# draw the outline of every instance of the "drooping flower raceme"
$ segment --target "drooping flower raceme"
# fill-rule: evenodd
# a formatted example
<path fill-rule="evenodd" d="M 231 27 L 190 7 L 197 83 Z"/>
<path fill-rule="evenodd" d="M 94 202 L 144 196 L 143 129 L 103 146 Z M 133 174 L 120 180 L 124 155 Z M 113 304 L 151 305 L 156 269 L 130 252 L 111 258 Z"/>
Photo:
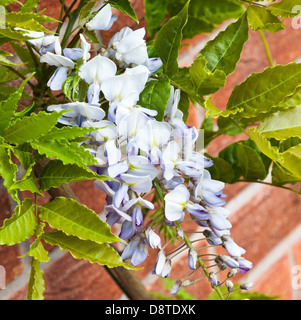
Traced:
<path fill-rule="evenodd" d="M 148 257 L 149 250 L 157 250 L 157 258 L 152 272 L 158 276 L 167 277 L 171 275 L 173 257 L 187 249 L 187 265 L 192 273 L 197 272 L 202 267 L 199 263 L 202 255 L 185 234 L 185 222 L 188 218 L 193 220 L 202 236 L 201 240 L 206 240 L 209 246 L 222 246 L 228 253 L 218 255 L 213 259 L 220 270 L 231 268 L 231 276 L 238 271 L 245 273 L 252 267 L 252 263 L 244 258 L 245 250 L 235 243 L 230 234 L 232 226 L 229 220 L 230 211 L 224 207 L 226 203 L 223 191 L 225 184 L 212 178 L 210 172 L 213 161 L 196 151 L 194 147 L 199 135 L 198 130 L 185 124 L 182 112 L 178 109 L 181 93 L 180 89 L 170 86 L 170 97 L 166 107 L 163 121 L 158 121 L 156 107 L 144 108 L 139 105 L 140 96 L 153 73 L 157 71 L 162 64 L 160 58 L 149 59 L 144 38 L 145 29 L 132 30 L 126 27 L 113 36 L 108 47 L 90 59 L 90 45 L 81 34 L 81 49 L 63 50 L 64 56 L 57 53 L 47 52 L 41 57 L 41 61 L 59 67 L 49 81 L 50 87 L 54 90 L 61 88 L 63 82 L 68 76 L 68 70 L 78 70 L 78 76 L 89 84 L 85 102 L 72 101 L 68 103 L 48 106 L 48 111 L 65 111 L 59 120 L 60 124 L 84 127 L 90 127 L 95 129 L 84 144 L 85 148 L 93 154 L 98 163 L 91 168 L 96 173 L 106 175 L 115 180 L 95 181 L 95 187 L 106 194 L 106 205 L 104 211 L 107 223 L 111 226 L 116 225 L 120 238 L 128 242 L 122 253 L 121 258 L 130 261 L 135 266 L 142 264 Z M 107 4 L 87 25 L 90 30 L 106 29 L 112 21 L 111 7 Z M 166 230 L 181 242 L 179 249 L 168 252 L 167 242 L 164 246 L 160 233 Z M 192 285 L 196 280 L 178 279 L 172 289 L 171 293 L 176 293 L 182 285 Z M 210 272 L 208 279 L 213 288 L 223 283 L 214 272 Z M 227 280 L 229 289 L 232 284 Z"/>

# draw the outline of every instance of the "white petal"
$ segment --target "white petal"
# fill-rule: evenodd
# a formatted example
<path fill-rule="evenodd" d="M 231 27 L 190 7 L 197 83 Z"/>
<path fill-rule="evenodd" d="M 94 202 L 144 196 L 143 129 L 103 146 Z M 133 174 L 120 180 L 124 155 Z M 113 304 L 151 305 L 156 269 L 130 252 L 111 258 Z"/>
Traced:
<path fill-rule="evenodd" d="M 83 55 L 83 50 L 80 48 L 65 48 L 63 51 L 65 57 L 69 58 L 69 59 L 77 61 L 78 60 L 82 59 Z"/>
<path fill-rule="evenodd" d="M 78 113 L 85 117 L 89 119 L 96 120 L 101 120 L 105 117 L 105 113 L 104 110 L 97 106 L 82 102 L 76 102 L 77 108 L 74 109 L 78 111 Z"/>
<path fill-rule="evenodd" d="M 106 153 L 107 153 L 108 163 L 110 166 L 114 164 L 115 164 L 120 161 L 121 157 L 121 151 L 116 147 L 115 142 L 114 140 L 110 140 L 105 143 Z"/>
<path fill-rule="evenodd" d="M 152 187 L 152 181 L 149 175 L 147 176 L 137 176 L 129 174 L 123 174 L 120 176 L 123 181 L 129 185 L 131 189 L 139 193 L 146 193 L 150 191 Z"/>
<path fill-rule="evenodd" d="M 66 57 L 60 55 L 54 54 L 50 52 L 47 52 L 46 54 L 41 57 L 40 61 L 47 64 L 59 67 L 62 66 L 72 69 L 73 69 L 75 65 L 73 61 L 70 59 Z"/>
<path fill-rule="evenodd" d="M 130 217 L 127 213 L 126 213 L 121 210 L 117 209 L 116 207 L 112 205 L 107 205 L 109 206 L 106 206 L 104 210 L 105 210 L 105 212 L 113 211 L 117 213 L 123 218 L 128 221 L 132 221 L 131 215 Z"/>
<path fill-rule="evenodd" d="M 190 194 L 187 188 L 183 185 L 180 185 L 176 187 L 176 188 L 165 195 L 165 214 L 166 218 L 170 221 L 175 221 L 181 219 L 184 215 L 184 208 L 185 208 L 190 196 Z"/>
<path fill-rule="evenodd" d="M 84 34 L 80 34 L 81 43 L 81 47 L 83 51 L 83 59 L 85 63 L 90 57 L 90 53 L 89 52 L 91 48 L 91 44 L 87 42 L 84 36 L 82 35 Z"/>
<path fill-rule="evenodd" d="M 98 180 L 97 179 L 94 183 L 95 188 L 107 194 L 112 197 L 114 196 L 115 192 L 110 188 L 108 184 L 103 181 Z"/>
<path fill-rule="evenodd" d="M 155 179 L 158 174 L 158 170 L 149 162 L 148 158 L 141 156 L 128 156 L 127 158 L 129 165 L 129 169 L 131 174 L 142 176 L 150 175 L 151 179 Z"/>
<path fill-rule="evenodd" d="M 88 30 L 105 30 L 109 25 L 111 21 L 112 13 L 112 9 L 110 5 L 111 4 L 107 4 L 98 12 L 94 18 L 87 23 L 86 26 Z"/>
<path fill-rule="evenodd" d="M 67 78 L 67 69 L 64 67 L 58 67 L 52 76 L 49 80 L 47 84 L 51 89 L 52 90 L 61 90 L 62 86 L 64 82 Z"/>
<path fill-rule="evenodd" d="M 137 79 L 140 87 L 140 91 L 142 91 L 143 90 L 146 83 L 150 74 L 150 72 L 148 68 L 142 65 L 138 65 L 138 66 L 132 68 L 128 68 L 126 69 L 124 74 L 128 74 L 132 76 L 136 79 Z"/>
<path fill-rule="evenodd" d="M 89 86 L 87 95 L 88 101 L 91 104 L 98 104 L 99 100 L 100 90 L 100 86 L 98 82 L 94 82 Z"/>
<path fill-rule="evenodd" d="M 114 76 L 117 70 L 117 68 L 114 62 L 108 58 L 98 55 L 86 63 L 80 68 L 79 75 L 82 78 L 88 82 L 86 83 L 92 84 L 93 82 L 97 82 L 100 84 L 106 79 Z"/>
<path fill-rule="evenodd" d="M 124 137 L 129 138 L 135 137 L 140 129 L 144 127 L 149 119 L 141 110 L 137 109 L 136 109 L 128 115 L 123 118 L 122 119 L 119 123 L 118 130 L 119 130 L 119 134 Z"/>

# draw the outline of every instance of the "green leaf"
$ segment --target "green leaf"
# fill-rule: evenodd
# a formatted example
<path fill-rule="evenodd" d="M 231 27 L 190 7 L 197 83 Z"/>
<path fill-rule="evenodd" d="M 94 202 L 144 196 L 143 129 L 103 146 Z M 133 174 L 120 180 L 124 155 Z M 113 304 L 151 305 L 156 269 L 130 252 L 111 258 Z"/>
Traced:
<path fill-rule="evenodd" d="M 59 246 L 62 250 L 70 252 L 73 257 L 77 259 L 84 259 L 89 261 L 92 263 L 97 263 L 101 265 L 106 265 L 110 268 L 122 266 L 128 269 L 137 269 L 123 262 L 116 250 L 107 244 L 101 244 L 88 240 L 82 240 L 74 236 L 69 236 L 60 231 L 56 232 L 44 233 L 42 238 L 49 244 Z"/>
<path fill-rule="evenodd" d="M 0 5 L 5 6 L 6 6 L 12 3 L 16 2 L 20 4 L 22 4 L 22 3 L 16 0 L 0 0 Z"/>
<path fill-rule="evenodd" d="M 244 11 L 241 4 L 236 3 L 226 0 L 221 1 L 219 0 L 191 0 L 189 11 L 190 15 L 195 17 L 199 16 L 212 23 L 216 25 L 220 24 L 226 20 L 238 18 Z"/>
<path fill-rule="evenodd" d="M 282 1 L 272 4 L 268 6 L 269 10 L 276 16 L 285 17 L 293 17 L 297 15 L 297 14 L 298 13 L 293 10 L 295 6 L 300 5 L 300 1 L 298 0 L 282 0 Z"/>
<path fill-rule="evenodd" d="M 245 13 L 242 17 L 235 22 L 230 24 L 225 30 L 221 32 L 212 40 L 207 42 L 205 46 L 199 53 L 198 57 L 202 57 L 208 61 L 206 68 L 211 71 L 220 70 L 224 71 L 226 75 L 230 74 L 235 70 L 237 62 L 239 61 L 242 50 L 245 43 L 248 39 L 248 24 L 246 15 Z"/>
<path fill-rule="evenodd" d="M 20 162 L 23 167 L 26 171 L 31 167 L 33 159 L 32 158 L 31 150 L 32 150 L 29 144 L 23 144 L 23 145 L 16 147 L 14 147 L 13 152 Z"/>
<path fill-rule="evenodd" d="M 189 15 L 188 18 L 187 23 L 184 28 L 183 31 L 183 39 L 190 39 L 197 35 L 201 34 L 202 33 L 208 33 L 212 32 L 215 28 L 216 26 L 212 23 L 203 18 L 202 17 L 201 15 L 196 17 Z"/>
<path fill-rule="evenodd" d="M 47 17 L 42 17 L 35 13 L 10 12 L 8 12 L 5 17 L 6 19 L 6 23 L 11 26 L 21 28 L 27 30 L 41 32 L 53 33 L 53 32 L 47 29 L 42 25 L 41 26 L 40 22 L 46 22 L 50 20 L 46 18 Z M 51 19 L 52 22 L 54 20 L 52 19 Z"/>
<path fill-rule="evenodd" d="M 183 31 L 184 38 L 190 38 L 201 33 L 209 33 L 213 30 L 224 21 L 231 19 L 236 19 L 242 14 L 244 10 L 240 4 L 225 0 L 222 1 L 218 0 L 191 0 L 189 10 L 189 14 L 187 23 Z"/>
<path fill-rule="evenodd" d="M 1 113 L 0 122 L 0 134 L 2 134 L 4 130 L 8 127 L 16 109 L 17 109 L 17 103 L 21 97 L 25 86 L 27 82 L 28 82 L 32 75 L 30 75 L 24 80 L 18 90 L 13 93 L 7 100 L 3 101 L 1 101 L 0 106 L 0 115 Z"/>
<path fill-rule="evenodd" d="M 226 74 L 220 70 L 216 70 L 212 73 L 210 70 L 206 70 L 206 66 L 207 62 L 204 58 L 200 57 L 193 61 L 193 63 L 189 69 L 190 74 L 192 83 L 194 87 L 195 92 L 200 95 L 206 95 L 214 93 L 224 86 L 226 81 Z"/>
<path fill-rule="evenodd" d="M 238 108 L 233 110 L 221 110 L 216 107 L 213 103 L 210 96 L 207 96 L 205 100 L 204 108 L 207 110 L 206 115 L 206 117 L 212 116 L 214 118 L 222 117 L 226 118 L 239 112 L 243 111 L 243 109 L 242 108 Z"/>
<path fill-rule="evenodd" d="M 272 183 L 275 185 L 295 184 L 301 181 L 300 177 L 297 177 L 278 164 L 279 165 L 273 165 L 272 172 Z"/>
<path fill-rule="evenodd" d="M 15 66 L 19 66 L 22 64 L 17 64 L 13 62 L 6 58 L 7 56 L 11 56 L 11 54 L 5 51 L 1 50 L 0 51 L 0 64 L 4 66 L 14 67 Z"/>
<path fill-rule="evenodd" d="M 247 10 L 248 19 L 250 24 L 251 28 L 256 31 L 259 30 L 265 30 L 269 32 L 275 32 L 284 29 L 284 25 L 282 21 L 280 20 L 275 16 L 266 8 L 254 5 L 250 5 Z"/>
<path fill-rule="evenodd" d="M 77 138 L 82 137 L 96 130 L 94 129 L 96 128 L 84 127 L 79 127 L 75 125 L 73 126 L 66 126 L 61 128 L 55 127 L 54 127 L 49 131 L 43 135 L 39 137 L 40 142 L 41 141 L 46 140 L 65 140 L 63 139 L 69 140 L 69 141 Z"/>
<path fill-rule="evenodd" d="M 188 94 L 184 91 L 181 90 L 180 99 L 178 106 L 178 108 L 183 114 L 183 121 L 186 122 L 189 115 L 189 111 L 190 103 Z"/>
<path fill-rule="evenodd" d="M 3 133 L 3 137 L 10 143 L 19 145 L 28 142 L 30 142 L 38 138 L 42 135 L 46 133 L 52 128 L 56 125 L 58 117 L 62 114 L 56 112 L 48 113 L 41 111 L 38 114 L 32 113 L 30 116 L 19 119 L 6 129 L 5 129 Z"/>
<path fill-rule="evenodd" d="M 156 31 L 160 29 L 162 23 L 167 15 L 168 11 L 167 5 L 168 7 L 168 5 L 167 1 L 155 0 L 144 0 L 145 14 L 145 18 L 147 22 L 147 30 L 151 37 L 153 37 Z"/>
<path fill-rule="evenodd" d="M 281 154 L 283 158 L 283 161 L 279 163 L 285 168 L 291 172 L 294 176 L 298 177 L 301 182 L 301 165 L 300 167 L 301 159 L 301 144 L 298 145 L 290 148 L 288 150 Z"/>
<path fill-rule="evenodd" d="M 174 76 L 178 71 L 178 61 L 177 63 L 178 53 L 181 45 L 182 37 L 182 31 L 187 21 L 188 17 L 188 13 L 189 1 L 188 1 L 182 10 L 175 16 L 170 19 L 160 30 L 157 35 L 154 46 L 158 53 L 163 63 L 163 68 L 165 73 L 170 77 Z"/>
<path fill-rule="evenodd" d="M 66 140 L 44 140 L 40 141 L 35 141 L 31 142 L 31 146 L 38 151 L 40 155 L 44 155 L 49 158 L 56 158 L 61 161 L 65 164 L 76 164 L 80 166 L 84 166 L 96 164 L 98 163 L 94 156 L 82 146 L 80 146 L 75 142 L 69 142 Z"/>
<path fill-rule="evenodd" d="M 297 137 L 301 138 L 301 105 L 294 108 L 290 108 L 282 111 L 277 112 L 273 114 L 269 117 L 264 120 L 258 127 L 258 131 L 268 138 L 274 138 L 278 140 L 284 140 L 290 137 Z"/>
<path fill-rule="evenodd" d="M 247 78 L 244 82 L 234 88 L 227 105 L 227 110 L 234 110 L 243 108 L 243 112 L 238 112 L 234 117 L 239 119 L 255 117 L 262 113 L 268 113 L 272 107 L 277 106 L 288 96 L 294 93 L 296 89 L 300 84 L 301 80 L 301 64 L 293 63 L 286 65 L 279 65 L 267 68 L 261 73 L 254 73 Z"/>
<path fill-rule="evenodd" d="M 11 158 L 11 154 L 10 150 L 4 148 L 0 148 L 0 174 L 4 181 L 4 185 L 14 200 L 19 203 L 19 199 L 17 190 L 10 190 L 10 188 L 16 181 L 16 176 L 18 169 L 17 165 L 12 162 Z"/>
<path fill-rule="evenodd" d="M 42 236 L 44 232 L 45 223 L 40 223 L 42 224 L 38 225 L 35 231 L 36 235 L 36 237 L 35 241 L 31 244 L 30 249 L 27 253 L 20 257 L 30 256 L 37 260 L 38 261 L 46 263 L 49 261 L 48 253 L 45 249 L 41 241 Z"/>
<path fill-rule="evenodd" d="M 252 148 L 244 144 L 240 143 L 238 143 L 237 155 L 238 157 L 239 165 L 242 171 L 242 174 L 245 180 L 264 180 L 266 177 L 268 173 L 262 160 L 262 159 L 257 151 Z"/>
<path fill-rule="evenodd" d="M 3 225 L 0 229 L 0 244 L 5 244 L 9 246 L 22 242 L 31 237 L 34 233 L 37 223 L 37 219 L 35 215 L 35 209 L 31 199 L 27 198 L 22 203 L 22 204 L 17 206 L 12 216 L 4 221 Z"/>
<path fill-rule="evenodd" d="M 293 94 L 290 95 L 286 97 L 285 98 L 281 103 L 277 106 L 278 110 L 284 109 L 292 107 L 297 107 L 295 106 L 301 105 L 301 86 L 300 86 L 298 87 L 297 87 Z"/>
<path fill-rule="evenodd" d="M 157 121 L 162 121 L 164 117 L 165 110 L 170 96 L 170 80 L 166 77 L 159 80 L 152 80 L 146 83 L 144 90 L 140 93 L 140 99 L 137 104 L 148 109 L 156 110 L 158 113 L 156 117 Z"/>
<path fill-rule="evenodd" d="M 64 82 L 62 86 L 62 90 L 64 94 L 68 97 L 69 100 L 74 101 L 78 101 L 82 102 L 85 100 L 88 90 L 89 85 L 88 85 L 86 81 L 81 78 L 77 75 L 75 76 L 71 76 L 67 78 Z"/>
<path fill-rule="evenodd" d="M 32 258 L 30 263 L 31 267 L 30 277 L 29 280 L 27 292 L 27 300 L 43 300 L 43 296 L 45 291 L 45 285 L 44 281 L 43 276 L 44 273 L 40 267 L 39 261 L 34 258 Z"/>
<path fill-rule="evenodd" d="M 73 83 L 72 98 L 73 101 L 77 101 L 81 102 L 85 101 L 87 94 L 89 86 L 89 84 L 83 79 L 77 75 L 74 79 Z"/>
<path fill-rule="evenodd" d="M 21 44 L 16 42 L 10 41 L 10 44 L 13 48 L 16 53 L 20 59 L 26 66 L 32 70 L 34 70 L 35 66 L 34 62 L 28 48 L 23 47 Z"/>
<path fill-rule="evenodd" d="M 97 0 L 91 0 L 93 1 L 89 1 L 81 10 L 79 14 L 79 23 L 81 24 L 83 22 L 85 23 L 88 19 L 91 12 L 93 8 L 94 7 Z"/>
<path fill-rule="evenodd" d="M 20 41 L 24 41 L 32 39 L 32 38 L 27 35 L 27 32 L 16 30 L 11 29 L 7 28 L 4 29 L 0 28 L 0 35 L 2 35 L 7 38 Z"/>
<path fill-rule="evenodd" d="M 24 179 L 22 177 L 22 179 L 17 181 L 11 186 L 10 190 L 17 190 L 19 189 L 21 191 L 29 191 L 33 193 L 36 193 L 42 196 L 42 194 L 39 190 L 38 186 L 36 184 L 35 179 L 31 176 L 29 176 Z"/>
<path fill-rule="evenodd" d="M 301 158 L 301 143 L 295 146 L 288 149 L 284 153 L 280 153 L 277 147 L 271 145 L 270 141 L 254 128 L 250 128 L 248 132 L 250 137 L 256 144 L 259 149 L 263 153 L 272 160 L 283 167 L 288 170 L 290 174 L 300 179 L 301 179 L 301 168 L 300 164 Z"/>
<path fill-rule="evenodd" d="M 111 0 L 107 2 L 111 4 L 110 5 L 116 8 L 122 12 L 126 14 L 133 19 L 138 23 L 139 23 L 139 19 L 138 19 L 134 10 L 131 5 L 130 1 L 128 0 Z"/>
<path fill-rule="evenodd" d="M 232 183 L 236 181 L 237 181 L 238 177 L 236 177 L 236 175 L 235 171 L 232 166 L 229 162 L 219 157 L 211 157 L 210 155 L 206 155 L 213 160 L 213 166 L 209 167 L 208 170 L 210 173 L 213 179 L 225 182 L 226 183 Z"/>
<path fill-rule="evenodd" d="M 93 172 L 87 168 L 80 167 L 76 165 L 64 165 L 62 161 L 56 160 L 51 160 L 45 167 L 43 171 L 38 180 L 39 185 L 41 190 L 48 190 L 53 187 L 56 188 L 63 184 L 67 184 L 73 182 L 87 180 L 98 180 L 102 181 L 107 180 L 113 180 L 110 178 L 105 176 L 99 175 Z"/>
<path fill-rule="evenodd" d="M 31 12 L 35 10 L 37 8 L 39 1 L 40 0 L 25 0 L 22 7 L 20 8 L 20 12 L 25 13 Z"/>
<path fill-rule="evenodd" d="M 85 206 L 80 204 L 76 201 L 68 198 L 59 197 L 41 207 L 39 216 L 42 221 L 48 222 L 51 227 L 62 231 L 66 234 L 76 236 L 83 240 L 90 240 L 101 244 L 106 242 L 110 243 L 119 241 L 123 241 L 121 239 L 111 232 L 110 226 L 106 223 L 102 221 L 96 213 Z"/>
<path fill-rule="evenodd" d="M 252 139 L 256 144 L 260 151 L 268 157 L 275 162 L 277 162 L 281 163 L 283 160 L 282 154 L 280 154 L 276 146 L 272 146 L 269 140 L 265 137 L 259 132 L 258 132 L 256 128 L 250 128 L 248 132 L 250 139 Z"/>

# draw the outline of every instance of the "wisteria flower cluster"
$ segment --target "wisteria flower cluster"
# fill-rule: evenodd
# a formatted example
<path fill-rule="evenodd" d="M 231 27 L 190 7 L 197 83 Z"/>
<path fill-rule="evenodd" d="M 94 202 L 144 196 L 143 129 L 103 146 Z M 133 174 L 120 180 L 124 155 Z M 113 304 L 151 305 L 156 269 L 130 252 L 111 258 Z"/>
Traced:
<path fill-rule="evenodd" d="M 78 76 L 88 84 L 87 102 L 79 101 L 49 106 L 47 111 L 65 111 L 59 121 L 63 125 L 95 128 L 84 145 L 99 163 L 91 168 L 96 172 L 114 179 L 109 181 L 95 181 L 95 187 L 106 194 L 107 203 L 105 207 L 106 222 L 112 227 L 119 226 L 119 237 L 128 242 L 121 255 L 122 259 L 131 261 L 132 265 L 139 266 L 147 259 L 149 249 L 157 250 L 157 258 L 152 272 L 159 276 L 168 277 L 172 269 L 172 261 L 176 254 L 187 250 L 187 266 L 194 272 L 201 267 L 204 271 L 213 287 L 218 287 L 225 283 L 230 292 L 232 287 L 230 278 L 238 271 L 245 273 L 252 267 L 252 263 L 241 256 L 246 252 L 230 236 L 231 224 L 228 220 L 230 213 L 225 207 L 224 183 L 213 179 L 207 169 L 214 163 L 193 148 L 199 136 L 198 130 L 185 124 L 182 113 L 179 108 L 180 90 L 171 86 L 169 99 L 165 112 L 163 121 L 156 120 L 157 111 L 139 106 L 139 98 L 148 81 L 156 79 L 155 75 L 162 65 L 160 58 L 149 58 L 146 45 L 144 28 L 135 30 L 125 27 L 114 35 L 106 48 L 102 48 L 96 55 L 92 56 L 91 45 L 81 33 L 81 48 L 67 48 L 62 51 L 58 36 L 30 35 L 36 39 L 30 40 L 41 56 L 41 62 L 57 67 L 47 84 L 53 90 L 60 90 L 71 72 L 77 72 Z M 222 246 L 228 253 L 216 255 L 211 259 L 220 270 L 230 269 L 226 281 L 219 280 L 217 273 L 208 271 L 210 267 L 204 264 L 198 249 L 189 239 L 181 226 L 188 218 L 194 221 L 208 246 Z M 117 18 L 112 15 L 111 5 L 107 4 L 87 25 L 88 30 L 108 30 Z M 167 253 L 168 240 L 164 245 L 159 233 L 165 226 L 175 231 L 174 238 L 181 242 L 178 249 Z M 193 284 L 195 280 L 178 279 L 171 290 L 173 295 L 182 287 Z M 149 217 L 146 213 L 155 211 L 157 213 Z M 109 105 L 106 112 L 103 107 L 104 102 Z M 251 284 L 245 284 L 244 289 L 250 288 Z"/>

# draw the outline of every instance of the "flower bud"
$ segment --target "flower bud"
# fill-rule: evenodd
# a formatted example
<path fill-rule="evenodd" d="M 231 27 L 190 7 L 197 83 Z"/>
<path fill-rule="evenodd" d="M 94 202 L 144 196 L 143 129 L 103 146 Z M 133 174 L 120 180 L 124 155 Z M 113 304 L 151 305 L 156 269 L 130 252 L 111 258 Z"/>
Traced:
<path fill-rule="evenodd" d="M 160 249 L 158 253 L 156 263 L 155 272 L 157 275 L 161 275 L 164 269 L 165 264 L 166 260 L 166 257 L 163 249 Z"/>
<path fill-rule="evenodd" d="M 218 245 L 222 244 L 222 242 L 220 238 L 215 235 L 216 234 L 211 231 L 211 230 L 206 229 L 203 233 L 206 238 L 207 242 L 211 245 Z"/>
<path fill-rule="evenodd" d="M 192 247 L 189 251 L 188 258 L 188 264 L 190 269 L 195 270 L 196 268 L 197 260 L 197 256 L 198 258 L 196 250 L 193 248 Z"/>
<path fill-rule="evenodd" d="M 147 242 L 149 246 L 153 249 L 159 246 L 160 247 L 161 240 L 159 236 L 154 232 L 153 227 L 152 229 L 149 225 L 146 229 L 145 233 Z"/>
<path fill-rule="evenodd" d="M 169 275 L 171 271 L 171 260 L 169 259 L 167 259 L 163 267 L 163 269 L 161 275 L 163 278 L 167 278 Z"/>
<path fill-rule="evenodd" d="M 195 282 L 195 280 L 185 280 L 182 285 L 183 286 L 185 287 L 193 285 Z"/>
<path fill-rule="evenodd" d="M 176 228 L 176 232 L 177 236 L 181 239 L 185 239 L 184 238 L 183 230 L 177 227 Z"/>
<path fill-rule="evenodd" d="M 171 296 L 172 295 L 174 295 L 181 289 L 182 283 L 182 281 L 181 280 L 177 280 L 172 287 L 170 291 Z"/>
<path fill-rule="evenodd" d="M 254 283 L 252 282 L 248 282 L 246 283 L 245 283 L 241 285 L 240 286 L 241 289 L 244 290 L 249 290 L 253 288 L 254 287 Z"/>
<path fill-rule="evenodd" d="M 227 280 L 225 282 L 226 289 L 227 287 L 228 292 L 232 292 L 234 286 L 232 282 L 233 281 Z"/>
<path fill-rule="evenodd" d="M 245 273 L 250 270 L 253 266 L 253 264 L 249 261 L 243 258 L 239 257 L 237 258 L 236 259 L 239 264 L 239 270 L 241 273 Z"/>
<path fill-rule="evenodd" d="M 215 273 L 214 272 L 210 272 L 209 275 L 208 279 L 212 286 L 216 286 L 219 285 L 219 282 L 217 277 Z"/>
<path fill-rule="evenodd" d="M 230 256 L 235 257 L 239 257 L 246 252 L 246 250 L 237 245 L 230 236 L 226 235 L 222 235 L 223 245 L 227 251 L 230 255 Z"/>
<path fill-rule="evenodd" d="M 232 258 L 228 256 L 224 255 L 219 255 L 219 259 L 226 265 L 231 268 L 235 268 L 239 267 L 239 263 Z"/>
<path fill-rule="evenodd" d="M 236 273 L 239 271 L 236 269 L 232 269 L 228 272 L 227 277 L 227 278 L 231 278 L 236 275 Z"/>

